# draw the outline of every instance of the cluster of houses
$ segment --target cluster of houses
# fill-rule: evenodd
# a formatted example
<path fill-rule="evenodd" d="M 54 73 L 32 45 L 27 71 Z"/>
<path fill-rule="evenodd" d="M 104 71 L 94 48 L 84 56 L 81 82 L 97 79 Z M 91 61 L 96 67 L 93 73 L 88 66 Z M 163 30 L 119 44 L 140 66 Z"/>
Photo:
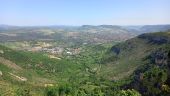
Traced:
<path fill-rule="evenodd" d="M 66 48 L 65 52 L 67 53 L 65 54 L 72 55 L 76 55 L 80 53 L 81 52 L 81 48 Z"/>
<path fill-rule="evenodd" d="M 44 52 L 49 53 L 55 55 L 63 55 L 61 54 L 70 55 L 75 55 L 80 53 L 81 52 L 81 48 L 71 48 L 57 47 L 50 44 L 49 43 L 41 42 L 42 43 L 38 43 L 31 46 L 33 47 L 26 47 L 25 50 L 33 52 Z"/>
<path fill-rule="evenodd" d="M 42 50 L 41 51 L 53 54 L 62 54 L 64 50 L 64 48 L 59 47 L 55 47 L 53 48 L 42 48 Z"/>

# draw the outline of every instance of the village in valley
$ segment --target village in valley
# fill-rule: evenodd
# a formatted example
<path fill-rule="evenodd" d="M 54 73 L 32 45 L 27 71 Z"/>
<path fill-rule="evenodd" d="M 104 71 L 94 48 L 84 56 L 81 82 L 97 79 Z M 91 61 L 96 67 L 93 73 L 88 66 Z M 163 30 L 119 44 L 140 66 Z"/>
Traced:
<path fill-rule="evenodd" d="M 82 48 L 80 47 L 70 47 L 66 45 L 68 44 L 56 44 L 53 42 L 35 41 L 37 42 L 29 41 L 25 41 L 23 42 L 12 42 L 4 43 L 4 45 L 8 46 L 16 50 L 20 50 L 34 52 L 40 52 L 45 54 L 48 55 L 49 58 L 58 59 L 62 59 L 59 57 L 67 56 L 71 56 L 79 54 L 82 50 Z"/>

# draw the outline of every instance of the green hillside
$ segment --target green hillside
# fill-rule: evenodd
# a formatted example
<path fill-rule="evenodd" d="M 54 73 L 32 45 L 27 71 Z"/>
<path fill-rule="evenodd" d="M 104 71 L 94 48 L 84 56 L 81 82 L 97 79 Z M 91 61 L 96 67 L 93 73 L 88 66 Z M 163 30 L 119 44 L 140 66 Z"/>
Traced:
<path fill-rule="evenodd" d="M 169 96 L 170 92 L 170 74 L 170 55 L 170 32 L 161 32 L 157 33 L 149 33 L 140 35 L 136 37 L 123 42 L 117 44 L 113 46 L 109 44 L 102 44 L 84 45 L 80 46 L 85 50 L 78 55 L 61 57 L 61 59 L 55 59 L 49 58 L 46 54 L 39 52 L 35 52 L 19 51 L 8 48 L 0 45 L 0 94 L 3 96 L 68 96 L 141 96 L 140 94 L 147 96 Z"/>
<path fill-rule="evenodd" d="M 108 64 L 114 64 L 118 63 L 119 65 L 113 67 L 117 67 L 114 69 L 118 69 L 120 73 L 125 73 L 125 75 L 121 74 L 120 76 L 123 77 L 129 75 L 131 79 L 131 83 L 123 86 L 123 89 L 135 89 L 139 91 L 142 95 L 147 96 L 169 96 L 170 94 L 170 85 L 169 81 L 170 76 L 169 74 L 170 68 L 169 70 L 170 60 L 169 62 L 170 56 L 169 57 L 170 51 L 170 32 L 159 32 L 155 33 L 150 33 L 139 35 L 138 37 L 125 41 L 125 42 L 112 47 L 110 52 L 109 50 L 109 55 L 106 56 L 105 62 L 108 62 Z"/>
<path fill-rule="evenodd" d="M 20 87 L 29 86 L 34 87 L 30 89 L 36 89 L 37 91 L 37 87 L 41 89 L 47 84 L 57 84 L 61 82 L 66 82 L 70 75 L 74 74 L 79 67 L 79 65 L 74 65 L 76 64 L 71 63 L 72 61 L 65 59 L 60 60 L 52 59 L 40 53 L 34 53 L 21 51 L 17 51 L 7 48 L 3 46 L 0 46 L 0 70 L 2 74 L 1 78 L 1 83 L 11 84 L 11 86 L 16 86 L 16 88 L 12 89 L 13 91 Z M 2 86 L 0 86 L 0 87 L 4 87 Z"/>

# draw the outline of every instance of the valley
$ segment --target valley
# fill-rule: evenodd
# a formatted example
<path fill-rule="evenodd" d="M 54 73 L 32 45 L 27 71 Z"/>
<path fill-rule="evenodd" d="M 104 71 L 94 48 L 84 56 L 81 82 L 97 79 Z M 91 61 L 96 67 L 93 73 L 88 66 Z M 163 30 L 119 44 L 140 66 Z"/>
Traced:
<path fill-rule="evenodd" d="M 137 26 L 136 27 L 128 26 L 101 25 L 97 26 L 85 25 L 80 27 L 74 26 L 54 26 L 32 27 L 4 26 L 0 26 L 0 96 L 162 96 L 160 95 L 167 96 L 170 94 L 170 83 L 169 81 L 170 77 L 169 73 L 170 69 L 169 70 L 170 38 L 169 25 L 161 25 L 145 26 L 141 27 Z"/>
<path fill-rule="evenodd" d="M 170 5 L 170 0 L 0 0 L 0 96 L 170 96 Z"/>

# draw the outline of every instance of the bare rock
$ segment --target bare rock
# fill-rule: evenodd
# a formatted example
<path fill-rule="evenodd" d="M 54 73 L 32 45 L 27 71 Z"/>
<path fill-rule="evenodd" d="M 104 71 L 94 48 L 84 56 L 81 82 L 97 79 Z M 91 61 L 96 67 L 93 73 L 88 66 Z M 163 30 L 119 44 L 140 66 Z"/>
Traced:
<path fill-rule="evenodd" d="M 0 76 L 4 75 L 3 74 L 1 70 L 0 72 Z"/>

